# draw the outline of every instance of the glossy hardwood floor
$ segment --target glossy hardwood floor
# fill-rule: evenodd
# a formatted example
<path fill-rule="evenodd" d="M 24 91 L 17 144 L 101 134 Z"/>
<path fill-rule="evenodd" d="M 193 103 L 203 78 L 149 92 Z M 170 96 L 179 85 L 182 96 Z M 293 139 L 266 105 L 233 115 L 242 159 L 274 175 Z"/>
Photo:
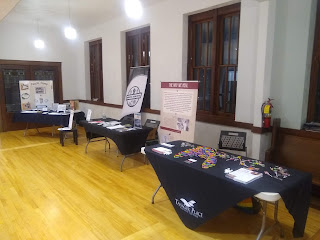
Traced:
<path fill-rule="evenodd" d="M 65 147 L 60 147 L 58 135 L 51 137 L 51 128 L 42 128 L 39 135 L 35 130 L 29 130 L 27 136 L 23 138 L 23 131 L 0 133 L 0 239 L 60 240 L 131 239 L 219 239 L 234 240 L 255 239 L 260 227 L 261 215 L 248 215 L 235 209 L 231 208 L 194 231 L 185 227 L 176 214 L 163 189 L 159 191 L 154 206 L 150 201 L 153 193 L 159 183 L 151 165 L 144 165 L 143 156 L 139 154 L 125 160 L 123 173 L 119 171 L 121 156 L 116 157 L 116 147 L 112 142 L 110 151 L 104 152 L 103 142 L 90 143 L 87 154 L 83 153 L 86 142 L 84 132 L 80 129 L 79 146 L 74 145 L 71 141 L 71 137 L 65 141 Z M 320 211 L 310 207 L 304 240 L 309 239 L 320 229 Z M 293 220 L 281 201 L 279 212 L 279 218 L 285 230 L 285 239 L 292 239 L 292 233 Z M 276 229 L 262 239 L 279 239 Z M 268 214 L 271 220 L 273 208 L 270 206 Z"/>

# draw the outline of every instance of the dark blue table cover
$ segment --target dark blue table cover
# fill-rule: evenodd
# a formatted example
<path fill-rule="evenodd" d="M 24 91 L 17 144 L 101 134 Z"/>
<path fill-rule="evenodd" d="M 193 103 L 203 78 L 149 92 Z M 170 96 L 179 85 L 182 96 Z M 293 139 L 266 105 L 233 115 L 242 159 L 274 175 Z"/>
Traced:
<path fill-rule="evenodd" d="M 69 114 L 65 115 L 59 115 L 43 114 L 41 112 L 37 113 L 14 113 L 13 118 L 13 122 L 21 122 L 34 123 L 50 125 L 61 126 L 68 126 L 69 120 Z M 85 114 L 82 112 L 76 112 L 74 115 L 74 119 L 78 125 L 81 120 L 85 119 Z"/>
<path fill-rule="evenodd" d="M 188 228 L 193 229 L 199 226 L 225 210 L 236 205 L 239 202 L 261 192 L 275 192 L 280 194 L 287 208 L 294 219 L 294 224 L 293 233 L 294 237 L 303 237 L 310 201 L 310 197 L 312 178 L 311 174 L 287 168 L 291 176 L 281 181 L 270 177 L 266 175 L 248 184 L 242 184 L 225 177 L 224 169 L 229 168 L 236 170 L 240 168 L 239 161 L 227 161 L 219 157 L 216 166 L 206 169 L 202 168 L 203 159 L 195 157 L 190 157 L 198 160 L 196 163 L 188 164 L 184 162 L 188 157 L 174 158 L 175 154 L 191 147 L 181 147 L 182 141 L 170 142 L 176 147 L 172 147 L 172 155 L 162 155 L 151 150 L 161 145 L 146 147 L 145 152 L 170 200 L 177 213 L 182 221 Z M 181 198 L 190 201 L 192 200 L 196 202 L 193 207 L 188 208 L 181 202 Z M 259 172 L 264 172 L 275 165 L 265 162 L 265 167 L 260 167 Z"/>

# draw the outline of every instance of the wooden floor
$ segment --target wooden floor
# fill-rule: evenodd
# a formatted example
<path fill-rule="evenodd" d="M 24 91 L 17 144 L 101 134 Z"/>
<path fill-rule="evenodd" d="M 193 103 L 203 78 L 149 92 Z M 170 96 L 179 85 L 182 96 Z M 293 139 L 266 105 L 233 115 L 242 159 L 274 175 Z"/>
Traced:
<path fill-rule="evenodd" d="M 124 239 L 128 240 L 135 239 L 216 239 L 239 240 L 255 239 L 260 227 L 261 215 L 248 215 L 235 209 L 231 208 L 194 231 L 185 227 L 176 214 L 163 189 L 159 191 L 154 206 L 150 201 L 153 193 L 159 183 L 151 165 L 144 165 L 143 156 L 139 154 L 125 160 L 123 173 L 119 171 L 122 156 L 116 157 L 116 147 L 112 142 L 110 151 L 104 152 L 103 142 L 90 143 L 87 155 L 84 151 L 86 141 L 83 130 L 80 131 L 79 146 L 74 145 L 71 141 L 71 137 L 65 141 L 65 147 L 60 147 L 58 134 L 51 138 L 51 128 L 42 128 L 39 135 L 35 130 L 29 130 L 27 136 L 23 138 L 23 131 L 0 133 L 0 240 L 14 239 L 47 240 L 53 239 L 57 240 Z M 310 207 L 306 228 L 306 233 L 304 239 L 310 239 L 320 228 L 320 211 Z M 293 220 L 281 201 L 279 212 L 279 219 L 285 230 L 285 239 L 292 239 L 292 232 Z M 270 233 L 262 239 L 279 239 L 277 230 Z M 271 223 L 272 211 L 271 206 L 268 213 Z"/>

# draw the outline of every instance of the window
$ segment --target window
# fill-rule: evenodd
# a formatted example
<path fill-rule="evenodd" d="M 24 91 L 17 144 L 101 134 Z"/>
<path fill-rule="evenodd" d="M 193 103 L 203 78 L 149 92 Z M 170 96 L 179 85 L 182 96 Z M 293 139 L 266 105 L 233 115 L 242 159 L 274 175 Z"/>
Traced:
<path fill-rule="evenodd" d="M 310 82 L 309 99 L 308 108 L 308 112 L 307 121 L 310 122 L 320 122 L 320 59 L 320 5 L 320 1 L 318 0 L 317 14 L 316 21 L 315 33 L 314 42 L 313 52 Z"/>
<path fill-rule="evenodd" d="M 102 68 L 103 70 L 102 63 L 102 40 L 96 40 L 98 41 L 93 41 L 89 43 L 90 61 L 90 78 L 91 96 L 91 100 L 102 102 L 103 102 L 103 73 Z"/>
<path fill-rule="evenodd" d="M 129 84 L 130 68 L 134 67 L 149 66 L 150 64 L 150 27 L 146 27 L 131 31 L 126 33 L 126 50 L 127 72 L 127 85 Z M 150 71 L 149 74 L 147 85 L 143 102 L 142 108 L 150 108 Z"/>
<path fill-rule="evenodd" d="M 198 119 L 206 121 L 210 116 L 217 115 L 234 120 L 236 101 L 237 75 L 238 69 L 238 52 L 239 34 L 240 12 L 240 3 L 229 6 L 189 16 L 189 22 L 188 77 L 189 80 L 199 80 L 197 112 Z"/>

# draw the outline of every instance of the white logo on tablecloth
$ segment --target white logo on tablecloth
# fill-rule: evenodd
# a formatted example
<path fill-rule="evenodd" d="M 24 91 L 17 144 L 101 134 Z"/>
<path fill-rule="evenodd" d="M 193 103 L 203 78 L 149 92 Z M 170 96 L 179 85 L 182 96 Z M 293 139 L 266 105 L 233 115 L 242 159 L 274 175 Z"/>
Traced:
<path fill-rule="evenodd" d="M 181 200 L 175 199 L 176 205 L 180 207 L 180 209 L 197 218 L 203 218 L 203 213 L 195 210 L 194 206 L 196 203 L 197 202 L 193 200 L 187 201 L 186 199 L 182 198 L 179 199 Z"/>

